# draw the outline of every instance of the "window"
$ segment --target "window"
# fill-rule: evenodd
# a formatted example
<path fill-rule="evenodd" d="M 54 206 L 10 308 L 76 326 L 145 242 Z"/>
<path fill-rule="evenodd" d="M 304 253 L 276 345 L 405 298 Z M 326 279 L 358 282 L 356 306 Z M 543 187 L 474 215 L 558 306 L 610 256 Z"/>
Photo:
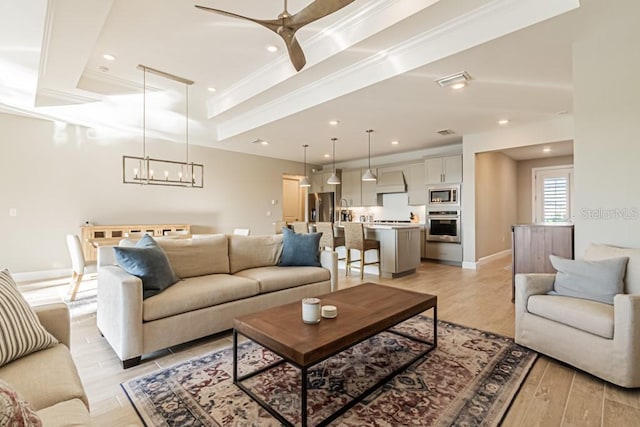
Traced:
<path fill-rule="evenodd" d="M 560 167 L 536 168 L 532 169 L 534 186 L 533 214 L 534 222 L 563 222 L 571 220 L 571 204 L 573 167 L 562 166 Z"/>

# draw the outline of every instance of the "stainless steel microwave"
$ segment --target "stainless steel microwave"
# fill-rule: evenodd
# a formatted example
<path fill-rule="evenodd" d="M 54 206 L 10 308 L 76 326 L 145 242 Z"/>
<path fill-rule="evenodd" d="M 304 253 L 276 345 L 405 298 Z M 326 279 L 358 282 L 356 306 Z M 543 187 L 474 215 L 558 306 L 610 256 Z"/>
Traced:
<path fill-rule="evenodd" d="M 460 205 L 460 185 L 448 185 L 446 186 L 428 187 L 428 205 Z"/>

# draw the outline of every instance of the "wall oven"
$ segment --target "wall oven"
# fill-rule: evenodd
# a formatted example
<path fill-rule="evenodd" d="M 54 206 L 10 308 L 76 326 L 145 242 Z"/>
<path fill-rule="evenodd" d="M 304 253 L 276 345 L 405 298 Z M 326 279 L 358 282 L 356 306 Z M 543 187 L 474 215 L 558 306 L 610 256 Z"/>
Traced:
<path fill-rule="evenodd" d="M 443 210 L 441 211 L 428 211 L 426 218 L 426 241 L 460 243 L 461 239 L 460 210 Z"/>
<path fill-rule="evenodd" d="M 428 204 L 432 206 L 445 206 L 460 205 L 460 185 L 449 185 L 447 186 L 436 186 L 427 188 L 428 194 Z"/>

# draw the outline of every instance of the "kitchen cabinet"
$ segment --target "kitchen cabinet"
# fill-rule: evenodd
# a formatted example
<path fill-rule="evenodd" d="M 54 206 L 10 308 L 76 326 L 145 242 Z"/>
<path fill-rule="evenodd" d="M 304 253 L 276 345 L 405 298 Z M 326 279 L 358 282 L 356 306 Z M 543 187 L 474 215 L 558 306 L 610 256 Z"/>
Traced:
<path fill-rule="evenodd" d="M 311 182 L 310 192 L 312 193 L 335 192 L 339 193 L 339 189 L 340 185 L 335 185 L 327 184 L 327 180 L 332 176 L 333 170 L 328 171 L 324 171 L 313 173 L 310 178 Z M 340 170 L 336 170 L 336 174 L 340 179 L 341 175 Z"/>
<path fill-rule="evenodd" d="M 462 264 L 462 245 L 458 243 L 436 242 L 426 242 L 426 258 L 431 259 L 458 264 Z"/>
<path fill-rule="evenodd" d="M 454 183 L 458 183 L 462 182 L 462 155 L 455 155 L 451 156 L 439 157 L 425 159 L 426 184 Z"/>
<path fill-rule="evenodd" d="M 414 273 L 420 262 L 420 229 L 418 226 L 406 227 L 401 226 L 397 227 L 378 227 L 374 226 L 365 228 L 367 238 L 374 238 L 380 242 L 380 266 L 381 276 L 387 278 L 397 277 L 402 275 Z"/>
<path fill-rule="evenodd" d="M 421 228 L 420 233 L 420 242 L 421 254 L 421 258 L 427 258 L 426 253 L 426 230 L 425 228 Z"/>
<path fill-rule="evenodd" d="M 342 182 L 342 198 L 346 200 L 348 207 L 358 206 L 362 206 L 362 189 L 361 172 L 359 168 L 355 170 L 346 170 L 342 172 L 341 182 Z"/>
<path fill-rule="evenodd" d="M 410 164 L 405 169 L 405 177 L 407 181 L 408 205 L 425 205 L 427 202 L 427 195 L 425 177 L 425 162 L 420 162 L 418 163 Z"/>
<path fill-rule="evenodd" d="M 512 301 L 514 301 L 515 293 L 515 275 L 521 273 L 555 273 L 556 271 L 551 264 L 549 257 L 550 254 L 570 259 L 574 259 L 574 225 L 563 223 L 561 224 L 528 224 L 512 226 Z"/>

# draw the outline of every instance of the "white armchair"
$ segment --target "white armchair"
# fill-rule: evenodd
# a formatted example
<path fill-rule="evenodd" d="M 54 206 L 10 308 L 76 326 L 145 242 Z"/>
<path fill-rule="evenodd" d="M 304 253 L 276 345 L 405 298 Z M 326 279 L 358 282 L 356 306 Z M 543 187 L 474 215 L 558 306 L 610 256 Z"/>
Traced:
<path fill-rule="evenodd" d="M 624 283 L 624 294 L 615 295 L 613 305 L 595 301 L 558 295 L 547 295 L 553 289 L 555 274 L 520 274 L 516 276 L 515 321 L 515 342 L 569 364 L 605 380 L 623 387 L 640 387 L 640 249 L 621 248 L 607 245 L 591 244 L 585 253 L 585 260 L 593 261 L 617 257 L 629 257 Z"/>

